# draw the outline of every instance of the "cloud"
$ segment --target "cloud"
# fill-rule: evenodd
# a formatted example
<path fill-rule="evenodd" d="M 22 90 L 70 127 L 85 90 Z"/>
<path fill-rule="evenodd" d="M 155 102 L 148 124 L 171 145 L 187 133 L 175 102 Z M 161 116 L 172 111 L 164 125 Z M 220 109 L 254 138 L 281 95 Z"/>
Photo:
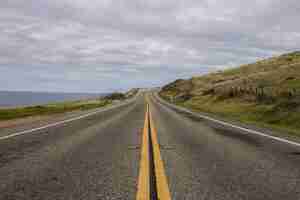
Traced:
<path fill-rule="evenodd" d="M 42 1 L 28 0 L 3 0 L 0 4 L 0 89 L 22 90 L 81 91 L 95 92 L 120 89 L 139 86 L 152 86 L 162 84 L 177 78 L 185 78 L 190 76 L 254 61 L 258 59 L 289 51 L 297 50 L 300 45 L 300 27 L 296 25 L 300 18 L 300 2 L 296 0 L 256 0 L 252 1 L 228 0 L 183 0 L 173 1 L 147 0 L 143 1 L 135 0 L 128 1 L 114 0 L 96 0 L 92 2 L 81 0 L 46 0 Z"/>

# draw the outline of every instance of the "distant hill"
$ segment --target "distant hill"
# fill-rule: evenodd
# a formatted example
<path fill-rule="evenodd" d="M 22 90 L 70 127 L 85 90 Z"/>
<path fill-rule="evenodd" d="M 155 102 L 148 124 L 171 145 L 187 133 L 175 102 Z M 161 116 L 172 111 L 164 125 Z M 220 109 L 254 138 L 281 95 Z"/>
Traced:
<path fill-rule="evenodd" d="M 195 110 L 217 114 L 221 116 L 237 119 L 244 122 L 248 122 L 283 129 L 289 132 L 297 133 L 300 129 L 300 52 L 295 52 L 259 61 L 255 63 L 242 66 L 202 76 L 192 78 L 187 80 L 179 79 L 163 87 L 160 94 L 164 99 L 172 102 Z"/>

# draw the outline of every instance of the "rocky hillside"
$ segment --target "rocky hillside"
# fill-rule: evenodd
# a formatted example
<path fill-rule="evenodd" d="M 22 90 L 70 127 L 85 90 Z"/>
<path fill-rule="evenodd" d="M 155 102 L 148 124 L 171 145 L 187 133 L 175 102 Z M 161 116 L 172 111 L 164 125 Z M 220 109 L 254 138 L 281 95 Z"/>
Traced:
<path fill-rule="evenodd" d="M 224 116 L 238 119 L 242 121 L 262 123 L 266 125 L 270 125 L 274 127 L 287 128 L 292 131 L 300 130 L 300 52 L 295 52 L 286 54 L 239 67 L 202 76 L 196 77 L 186 80 L 177 80 L 165 86 L 159 94 L 167 100 L 193 109 L 218 114 Z"/>

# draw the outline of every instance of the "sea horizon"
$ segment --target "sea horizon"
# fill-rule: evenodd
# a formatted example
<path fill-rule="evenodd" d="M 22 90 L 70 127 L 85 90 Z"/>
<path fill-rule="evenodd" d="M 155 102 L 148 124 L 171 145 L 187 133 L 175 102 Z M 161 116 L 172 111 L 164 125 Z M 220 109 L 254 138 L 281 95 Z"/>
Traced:
<path fill-rule="evenodd" d="M 79 100 L 91 98 L 95 98 L 107 95 L 108 93 L 94 93 L 86 92 L 88 93 L 74 92 L 55 92 L 43 91 L 45 92 L 39 91 L 18 91 L 0 90 L 0 108 L 26 106 L 41 105 L 49 103 L 53 103 L 67 101 Z"/>

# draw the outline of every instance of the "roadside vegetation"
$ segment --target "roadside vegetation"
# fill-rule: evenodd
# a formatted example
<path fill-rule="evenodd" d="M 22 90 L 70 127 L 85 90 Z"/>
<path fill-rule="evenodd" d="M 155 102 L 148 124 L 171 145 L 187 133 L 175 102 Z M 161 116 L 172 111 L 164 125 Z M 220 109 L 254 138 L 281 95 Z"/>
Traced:
<path fill-rule="evenodd" d="M 185 80 L 180 79 L 163 87 L 160 96 L 171 102 L 191 109 L 195 111 L 205 112 L 233 120 L 241 121 L 241 122 L 275 129 L 284 132 L 300 136 L 300 52 L 294 52 L 276 57 L 259 61 L 255 63 L 241 66 L 241 67 L 218 72 Z"/>
<path fill-rule="evenodd" d="M 125 93 L 113 93 L 104 97 L 100 97 L 97 99 L 92 99 L 73 101 L 54 103 L 47 104 L 43 105 L 29 106 L 24 107 L 8 108 L 4 108 L 0 109 L 0 121 L 26 117 L 35 116 L 55 114 L 61 113 L 78 110 L 85 110 L 97 108 L 106 106 L 112 103 L 117 100 L 118 101 L 127 99 L 133 97 L 138 91 L 137 89 L 133 89 Z"/>

